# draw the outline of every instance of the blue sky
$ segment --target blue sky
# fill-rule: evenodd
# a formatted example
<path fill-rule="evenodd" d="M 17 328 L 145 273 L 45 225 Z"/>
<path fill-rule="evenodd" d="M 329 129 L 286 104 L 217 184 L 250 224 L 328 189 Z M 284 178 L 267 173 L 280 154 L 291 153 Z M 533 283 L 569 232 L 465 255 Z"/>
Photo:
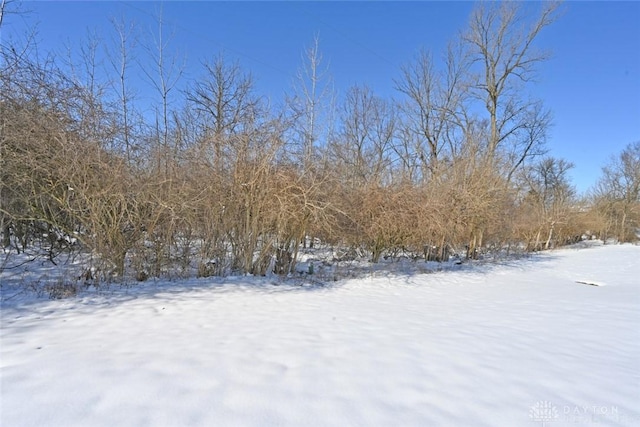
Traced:
<path fill-rule="evenodd" d="M 464 29 L 475 4 L 468 2 L 219 2 L 212 1 L 196 2 L 168 1 L 162 6 L 167 28 L 173 35 L 169 49 L 185 63 L 185 79 L 199 77 L 199 62 L 223 52 L 228 59 L 237 59 L 245 70 L 253 73 L 259 92 L 275 100 L 281 99 L 284 91 L 289 90 L 303 51 L 318 33 L 322 52 L 340 94 L 353 84 L 367 84 L 379 95 L 386 97 L 396 96 L 393 79 L 399 78 L 401 64 L 407 63 L 422 46 L 438 56 L 445 49 L 446 43 Z M 578 191 L 584 191 L 595 182 L 603 165 L 629 143 L 640 140 L 640 2 L 565 2 L 561 18 L 541 34 L 536 47 L 551 50 L 552 58 L 540 66 L 538 82 L 531 89 L 532 95 L 543 100 L 555 117 L 548 144 L 551 155 L 564 158 L 576 164 L 571 174 Z M 7 16 L 1 33 L 4 40 L 22 34 L 26 28 L 37 26 L 40 50 L 64 51 L 64 45 L 76 46 L 90 28 L 106 39 L 111 38 L 109 17 L 123 17 L 136 23 L 137 31 L 144 35 L 156 29 L 153 19 L 160 9 L 157 2 L 38 1 L 23 3 L 32 12 L 23 16 Z M 526 3 L 533 10 L 540 4 Z M 149 90 L 140 86 L 139 95 Z"/>

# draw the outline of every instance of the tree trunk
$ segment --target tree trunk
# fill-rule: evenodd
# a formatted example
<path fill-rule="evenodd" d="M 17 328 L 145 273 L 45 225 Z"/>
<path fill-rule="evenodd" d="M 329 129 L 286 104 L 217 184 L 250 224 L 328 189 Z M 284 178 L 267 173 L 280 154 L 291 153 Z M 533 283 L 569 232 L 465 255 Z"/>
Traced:
<path fill-rule="evenodd" d="M 551 240 L 552 238 L 554 229 L 553 226 L 550 229 L 549 233 L 548 238 L 545 244 L 545 250 L 551 249 L 550 248 Z"/>
<path fill-rule="evenodd" d="M 625 231 L 627 213 L 623 212 L 622 218 L 620 226 L 619 236 L 618 237 L 619 243 L 624 243 L 626 239 L 626 229 Z"/>
<path fill-rule="evenodd" d="M 7 248 L 11 245 L 10 227 L 10 223 L 2 218 L 2 231 L 3 235 L 2 242 L 2 247 Z"/>
<path fill-rule="evenodd" d="M 477 259 L 476 248 L 477 237 L 474 232 L 473 237 L 469 243 L 467 251 L 467 259 Z"/>
<path fill-rule="evenodd" d="M 533 249 L 533 251 L 538 251 L 540 246 L 541 229 L 539 229 L 537 234 L 536 237 L 535 243 Z"/>

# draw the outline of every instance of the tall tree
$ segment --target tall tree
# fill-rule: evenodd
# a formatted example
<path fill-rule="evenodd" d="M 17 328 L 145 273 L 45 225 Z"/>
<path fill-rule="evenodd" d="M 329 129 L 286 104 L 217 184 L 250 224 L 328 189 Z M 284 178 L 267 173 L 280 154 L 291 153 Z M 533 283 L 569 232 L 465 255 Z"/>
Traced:
<path fill-rule="evenodd" d="M 461 117 L 467 83 L 465 53 L 454 44 L 450 44 L 445 59 L 445 72 L 437 71 L 431 54 L 422 50 L 412 62 L 402 67 L 402 76 L 396 83 L 396 89 L 405 96 L 405 101 L 399 105 L 403 115 L 404 137 L 400 143 L 406 146 L 406 138 L 414 142 L 411 150 L 404 148 L 403 152 L 409 151 L 420 164 L 423 179 L 438 177 L 440 164 L 444 157 L 456 156 L 457 146 L 454 135 L 461 122 Z"/>
<path fill-rule="evenodd" d="M 390 153 L 396 126 L 396 118 L 392 107 L 390 103 L 379 97 L 368 87 L 355 86 L 348 90 L 343 107 L 338 131 L 328 148 L 335 165 L 338 169 L 337 173 L 344 177 L 347 183 L 353 187 L 369 183 L 382 184 L 386 177 L 384 173 L 389 171 L 390 161 Z"/>
<path fill-rule="evenodd" d="M 320 141 L 326 141 L 330 127 L 328 121 L 330 117 L 330 110 L 333 106 L 335 96 L 332 79 L 329 73 L 328 65 L 325 65 L 321 51 L 319 37 L 316 35 L 311 46 L 304 51 L 302 59 L 302 64 L 295 77 L 293 87 L 293 94 L 288 97 L 288 104 L 294 115 L 293 129 L 298 147 L 299 163 L 307 171 L 316 154 L 316 144 Z"/>
<path fill-rule="evenodd" d="M 463 39 L 468 45 L 476 72 L 474 83 L 477 97 L 482 100 L 488 114 L 489 133 L 486 148 L 486 158 L 495 166 L 502 151 L 509 163 L 506 172 L 511 177 L 510 169 L 517 165 L 521 165 L 524 159 L 532 154 L 539 144 L 543 143 L 544 130 L 549 124 L 549 114 L 540 107 L 538 101 L 532 101 L 523 95 L 523 86 L 534 79 L 537 66 L 549 56 L 535 49 L 534 43 L 543 29 L 555 21 L 559 3 L 544 3 L 538 16 L 532 19 L 525 18 L 528 6 L 516 2 L 486 3 L 480 4 L 473 13 L 468 31 L 463 34 Z M 526 21 L 532 22 L 527 26 Z"/>
<path fill-rule="evenodd" d="M 112 85 L 117 97 L 122 129 L 122 140 L 127 159 L 130 163 L 132 154 L 135 148 L 132 133 L 133 124 L 132 113 L 132 104 L 134 97 L 129 85 L 129 72 L 137 39 L 135 31 L 135 27 L 133 23 L 128 23 L 123 19 L 112 18 L 111 23 L 116 36 L 112 41 L 112 45 L 116 46 L 114 50 L 108 53 L 108 59 L 117 78 L 112 81 Z"/>
<path fill-rule="evenodd" d="M 176 87 L 182 75 L 183 69 L 183 65 L 178 62 L 178 58 L 168 52 L 169 42 L 172 39 L 165 34 L 165 24 L 162 7 L 158 13 L 157 20 L 158 30 L 156 34 L 151 35 L 153 42 L 143 46 L 147 50 L 150 60 L 150 64 L 154 69 L 142 67 L 143 72 L 152 86 L 160 97 L 160 111 L 155 111 L 155 127 L 157 143 L 162 152 L 162 156 L 169 156 L 170 146 L 169 136 L 170 134 L 170 115 L 171 93 Z M 165 158 L 165 173 L 168 173 L 168 162 Z"/>
<path fill-rule="evenodd" d="M 250 130 L 260 113 L 260 100 L 254 93 L 254 82 L 252 76 L 242 70 L 238 62 L 227 62 L 222 54 L 210 62 L 204 62 L 205 73 L 199 80 L 195 81 L 187 91 L 187 99 L 197 112 L 201 135 L 200 144 L 205 151 L 212 150 L 213 162 L 219 171 L 223 166 L 223 154 L 225 148 L 231 141 L 235 137 Z"/>

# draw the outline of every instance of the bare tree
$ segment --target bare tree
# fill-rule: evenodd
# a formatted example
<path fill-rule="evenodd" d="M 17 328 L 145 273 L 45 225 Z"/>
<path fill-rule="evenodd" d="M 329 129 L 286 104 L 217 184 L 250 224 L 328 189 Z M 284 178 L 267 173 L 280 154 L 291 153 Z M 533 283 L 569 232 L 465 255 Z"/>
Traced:
<path fill-rule="evenodd" d="M 381 183 L 389 177 L 384 174 L 389 171 L 391 162 L 390 154 L 396 126 L 396 120 L 393 108 L 388 102 L 377 96 L 367 87 L 354 86 L 347 93 L 343 108 L 339 131 L 329 145 L 330 156 L 335 160 L 334 165 L 346 180 L 348 184 L 354 187 L 371 182 Z"/>
<path fill-rule="evenodd" d="M 60 71 L 73 83 L 76 103 L 64 102 L 59 104 L 68 110 L 68 116 L 74 116 L 79 119 L 74 125 L 75 131 L 85 139 L 98 143 L 103 144 L 105 149 L 114 149 L 113 138 L 116 132 L 116 127 L 114 111 L 106 101 L 107 88 L 110 84 L 107 78 L 102 74 L 104 53 L 101 48 L 104 44 L 103 39 L 96 31 L 87 31 L 86 37 L 80 41 L 77 47 L 72 45 L 67 47 L 68 52 L 66 60 L 63 60 L 65 69 Z"/>
<path fill-rule="evenodd" d="M 523 235 L 527 240 L 527 246 L 529 250 L 551 249 L 555 237 L 566 237 L 562 231 L 569 229 L 571 216 L 575 213 L 575 190 L 569 181 L 568 172 L 574 165 L 564 160 L 551 157 L 545 157 L 525 170 L 522 175 L 525 194 L 521 203 L 526 220 L 526 227 L 532 231 L 530 235 Z"/>
<path fill-rule="evenodd" d="M 141 67 L 148 80 L 160 97 L 161 105 L 161 111 L 156 113 L 156 119 L 155 128 L 158 144 L 165 156 L 169 154 L 170 150 L 169 142 L 170 128 L 170 112 L 169 110 L 171 102 L 170 95 L 181 78 L 183 70 L 183 66 L 178 61 L 175 55 L 170 55 L 167 51 L 171 37 L 165 36 L 165 27 L 162 7 L 157 15 L 158 33 L 152 36 L 154 42 L 143 46 L 147 51 L 155 70 L 151 70 L 144 66 Z M 165 162 L 165 174 L 168 174 L 168 163 Z"/>
<path fill-rule="evenodd" d="M 295 137 L 299 144 L 299 163 L 307 171 L 316 153 L 316 145 L 319 140 L 326 142 L 329 130 L 329 110 L 333 105 L 335 95 L 332 80 L 320 50 L 320 38 L 316 35 L 311 46 L 305 50 L 302 58 L 303 62 L 295 77 L 292 96 L 288 97 L 289 108 L 293 111 L 295 119 L 293 126 Z"/>
<path fill-rule="evenodd" d="M 510 147 L 506 154 L 507 158 L 508 170 L 506 177 L 507 183 L 511 182 L 514 174 L 524 165 L 526 160 L 534 158 L 546 154 L 545 144 L 547 139 L 547 132 L 551 126 L 552 120 L 551 111 L 545 110 L 541 102 L 532 102 L 522 118 L 523 121 L 519 136 Z"/>
<path fill-rule="evenodd" d="M 254 95 L 254 82 L 250 74 L 244 73 L 237 62 L 228 63 L 221 54 L 211 62 L 204 62 L 205 75 L 194 83 L 186 92 L 187 100 L 197 109 L 201 136 L 201 146 L 207 150 L 212 149 L 213 162 L 216 166 L 216 170 L 222 170 L 224 150 L 234 136 L 250 131 L 260 113 L 260 99 Z"/>
<path fill-rule="evenodd" d="M 463 51 L 453 45 L 449 45 L 445 61 L 445 73 L 437 72 L 431 54 L 421 51 L 412 63 L 402 67 L 402 78 L 396 82 L 396 89 L 406 96 L 406 101 L 399 106 L 404 114 L 406 130 L 403 137 L 414 141 L 413 155 L 421 165 L 423 179 L 438 176 L 441 161 L 444 153 L 451 157 L 456 155 L 457 145 L 454 135 L 461 122 L 461 117 L 467 83 L 466 78 L 466 63 Z M 406 146 L 406 140 L 401 142 Z"/>
<path fill-rule="evenodd" d="M 124 19 L 118 20 L 112 17 L 111 22 L 116 38 L 111 43 L 116 46 L 114 51 L 109 52 L 108 58 L 113 70 L 117 74 L 117 79 L 114 79 L 112 85 L 117 95 L 122 123 L 122 138 L 127 159 L 130 163 L 134 144 L 132 134 L 132 103 L 134 96 L 128 86 L 129 70 L 132 59 L 132 50 L 136 47 L 137 40 L 134 23 L 126 23 Z"/>
<path fill-rule="evenodd" d="M 524 27 L 524 8 L 521 4 L 513 2 L 482 3 L 473 13 L 468 31 L 462 35 L 469 48 L 478 72 L 474 82 L 478 98 L 483 101 L 488 115 L 489 132 L 486 150 L 487 159 L 494 164 L 498 159 L 500 149 L 507 144 L 512 146 L 505 151 L 510 152 L 511 160 L 518 165 L 522 163 L 521 158 L 530 154 L 534 146 L 543 142 L 539 137 L 531 141 L 531 137 L 543 135 L 541 130 L 532 130 L 531 126 L 535 124 L 543 127 L 548 126 L 548 113 L 540 111 L 535 112 L 539 107 L 537 101 L 530 101 L 522 95 L 522 86 L 534 78 L 537 65 L 548 58 L 547 54 L 535 50 L 534 42 L 542 30 L 554 22 L 557 16 L 558 3 L 544 3 L 542 10 L 528 28 Z"/>
<path fill-rule="evenodd" d="M 611 159 L 603 169 L 602 176 L 596 185 L 593 193 L 597 208 L 602 209 L 605 215 L 614 225 L 614 232 L 618 240 L 622 242 L 638 238 L 637 229 L 640 225 L 640 141 L 627 145 L 619 155 Z"/>

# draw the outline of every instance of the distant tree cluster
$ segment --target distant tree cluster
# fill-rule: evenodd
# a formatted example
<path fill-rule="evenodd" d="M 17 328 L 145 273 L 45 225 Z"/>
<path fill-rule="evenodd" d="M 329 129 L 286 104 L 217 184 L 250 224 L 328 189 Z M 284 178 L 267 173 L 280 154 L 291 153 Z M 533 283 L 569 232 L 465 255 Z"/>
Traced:
<path fill-rule="evenodd" d="M 482 3 L 473 13 L 467 29 L 451 43 L 440 61 L 424 50 L 401 68 L 397 100 L 383 99 L 366 86 L 353 86 L 338 100 L 316 41 L 305 53 L 293 90 L 277 108 L 257 94 L 252 76 L 221 56 L 203 64 L 203 75 L 178 89 L 182 76 L 178 62 L 167 53 L 161 19 L 152 44 L 135 38 L 134 27 L 114 20 L 114 38 L 107 53 L 110 79 L 101 79 L 96 58 L 103 44 L 93 40 L 81 49 L 81 61 L 37 56 L 34 45 L 2 45 L 0 72 L 0 214 L 3 245 L 21 251 L 35 245 L 47 249 L 53 262 L 60 251 L 82 251 L 92 254 L 91 262 L 104 277 L 133 274 L 140 280 L 177 271 L 202 276 L 240 274 L 291 273 L 301 248 L 317 241 L 369 256 L 373 262 L 404 251 L 426 259 L 445 260 L 453 250 L 473 259 L 490 250 L 541 250 L 576 241 L 584 234 L 623 241 L 635 239 L 640 222 L 640 143 L 632 144 L 605 168 L 603 176 L 589 198 L 579 200 L 568 178 L 571 163 L 545 155 L 544 144 L 552 117 L 539 100 L 530 98 L 527 91 L 545 54 L 535 50 L 535 38 L 556 18 L 557 4 L 546 4 L 528 28 L 524 26 L 521 4 Z M 136 44 L 144 44 L 153 68 L 140 68 L 157 91 L 152 113 L 143 110 L 130 87 L 130 74 L 141 65 L 132 59 Z"/>

